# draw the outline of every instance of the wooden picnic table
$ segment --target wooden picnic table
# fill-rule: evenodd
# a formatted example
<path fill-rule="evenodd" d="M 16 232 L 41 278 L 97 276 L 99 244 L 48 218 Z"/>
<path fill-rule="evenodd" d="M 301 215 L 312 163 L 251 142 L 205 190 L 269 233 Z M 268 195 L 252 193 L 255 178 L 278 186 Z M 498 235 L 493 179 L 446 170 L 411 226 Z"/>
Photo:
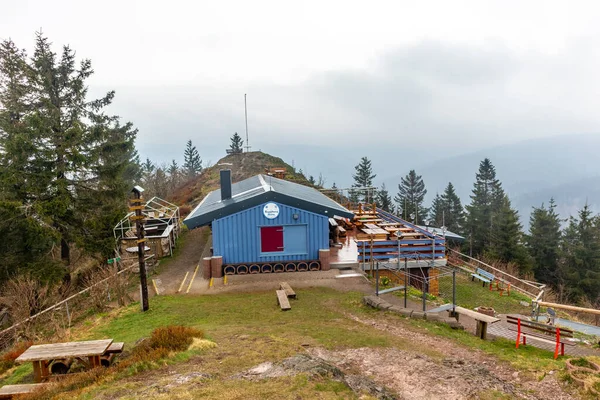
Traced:
<path fill-rule="evenodd" d="M 34 345 L 29 348 L 14 361 L 21 363 L 28 362 L 33 362 L 34 375 L 34 379 L 36 383 L 46 380 L 50 375 L 49 365 L 55 360 L 60 360 L 72 358 L 76 358 L 82 361 L 90 369 L 101 366 L 100 358 L 106 353 L 107 349 L 111 346 L 113 339 L 98 340 L 60 343 L 39 345 Z"/>

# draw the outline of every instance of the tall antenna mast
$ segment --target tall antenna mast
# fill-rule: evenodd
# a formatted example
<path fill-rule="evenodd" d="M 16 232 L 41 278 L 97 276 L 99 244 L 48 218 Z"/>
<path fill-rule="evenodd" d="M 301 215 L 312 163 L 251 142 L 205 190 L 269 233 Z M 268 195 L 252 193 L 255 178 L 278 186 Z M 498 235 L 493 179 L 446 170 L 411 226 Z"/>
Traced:
<path fill-rule="evenodd" d="M 249 150 L 251 146 L 249 146 L 248 131 L 247 111 L 247 107 L 246 94 L 244 94 L 245 110 L 245 119 L 246 137 L 246 144 L 245 149 L 246 147 L 246 152 L 249 152 Z"/>

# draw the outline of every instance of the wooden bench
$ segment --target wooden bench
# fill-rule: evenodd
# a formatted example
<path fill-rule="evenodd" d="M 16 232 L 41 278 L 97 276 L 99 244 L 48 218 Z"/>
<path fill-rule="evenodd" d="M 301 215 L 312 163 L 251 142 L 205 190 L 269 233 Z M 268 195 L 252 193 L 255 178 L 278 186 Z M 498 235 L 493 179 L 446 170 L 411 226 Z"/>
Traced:
<path fill-rule="evenodd" d="M 102 356 L 100 361 L 102 366 L 106 367 L 110 366 L 116 357 L 123 352 L 124 346 L 124 342 L 115 342 L 117 343 L 112 343 Z"/>
<path fill-rule="evenodd" d="M 278 302 L 282 311 L 286 311 L 291 309 L 291 307 L 287 296 L 285 291 L 283 290 L 276 290 L 276 294 L 277 296 Z"/>
<path fill-rule="evenodd" d="M 554 359 L 558 358 L 559 353 L 564 356 L 564 348 L 565 344 L 570 345 L 574 345 L 574 343 L 564 341 L 563 338 L 573 338 L 573 331 L 568 329 L 558 327 L 527 320 L 524 320 L 518 317 L 507 315 L 507 322 L 511 325 L 516 325 L 516 328 L 510 327 L 508 329 L 517 332 L 516 343 L 516 348 L 519 348 L 521 337 L 523 338 L 523 345 L 527 345 L 527 337 L 549 344 L 555 345 Z"/>
<path fill-rule="evenodd" d="M 284 290 L 288 298 L 296 298 L 296 294 L 289 284 L 286 282 L 280 282 L 280 290 Z"/>
<path fill-rule="evenodd" d="M 7 385 L 0 387 L 0 399 L 4 400 L 8 400 L 13 398 L 13 396 L 17 396 L 22 395 L 29 394 L 47 385 L 46 383 L 37 383 L 33 384 L 27 384 Z"/>
<path fill-rule="evenodd" d="M 458 306 L 455 306 L 455 312 L 459 315 L 465 315 L 469 317 L 474 319 L 477 323 L 476 332 L 476 336 L 484 340 L 487 338 L 487 328 L 488 324 L 493 323 L 500 321 L 500 319 L 493 317 L 474 311 Z"/>
<path fill-rule="evenodd" d="M 490 291 L 492 286 L 491 287 L 493 280 L 494 282 L 495 277 L 494 275 L 482 269 L 478 268 L 477 267 L 476 273 L 471 274 L 472 280 L 473 282 L 475 278 L 476 278 L 483 282 L 483 284 L 484 288 L 487 282 L 490 286 Z"/>

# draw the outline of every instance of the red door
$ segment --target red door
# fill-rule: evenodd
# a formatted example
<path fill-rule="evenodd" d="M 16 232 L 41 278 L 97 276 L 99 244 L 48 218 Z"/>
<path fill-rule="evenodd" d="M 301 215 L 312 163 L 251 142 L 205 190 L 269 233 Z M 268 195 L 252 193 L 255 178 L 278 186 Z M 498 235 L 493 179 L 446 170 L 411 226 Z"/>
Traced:
<path fill-rule="evenodd" d="M 284 250 L 283 237 L 283 226 L 275 226 L 271 227 L 260 227 L 261 239 L 261 252 L 265 253 L 268 252 L 280 252 Z"/>

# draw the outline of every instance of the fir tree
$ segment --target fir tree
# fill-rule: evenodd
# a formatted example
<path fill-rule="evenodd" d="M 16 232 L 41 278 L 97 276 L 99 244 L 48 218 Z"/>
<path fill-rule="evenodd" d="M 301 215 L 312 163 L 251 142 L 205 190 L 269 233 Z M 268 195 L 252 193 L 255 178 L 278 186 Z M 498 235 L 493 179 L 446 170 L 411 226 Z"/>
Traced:
<path fill-rule="evenodd" d="M 184 153 L 184 162 L 183 167 L 186 177 L 190 179 L 198 175 L 202 170 L 202 161 L 196 147 L 192 145 L 192 141 L 188 140 Z"/>
<path fill-rule="evenodd" d="M 385 211 L 393 213 L 394 211 L 393 205 L 392 203 L 392 199 L 386 187 L 384 182 L 381 187 L 377 192 L 376 196 L 376 200 L 377 206 Z"/>
<path fill-rule="evenodd" d="M 106 251 L 106 243 L 98 243 L 101 236 L 110 238 L 109 231 L 125 208 L 125 199 L 131 183 L 125 176 L 134 156 L 134 142 L 137 131 L 130 124 L 120 125 L 118 117 L 106 115 L 103 109 L 110 105 L 114 97 L 114 92 L 109 92 L 102 98 L 89 100 L 86 81 L 93 73 L 90 60 L 83 60 L 77 65 L 74 51 L 65 45 L 60 56 L 53 52 L 47 38 L 38 32 L 33 55 L 29 61 L 23 51 L 17 51 L 13 41 L 4 41 L 1 47 L 0 79 L 3 83 L 0 89 L 0 137 L 2 173 L 0 177 L 1 192 L 8 193 L 12 199 L 26 206 L 34 206 L 36 218 L 51 227 L 56 236 L 63 262 L 68 265 L 70 261 L 70 246 L 76 242 L 85 246 L 99 245 Z"/>
<path fill-rule="evenodd" d="M 372 187 L 373 181 L 377 174 L 373 174 L 371 162 L 367 157 L 362 157 L 359 163 L 355 167 L 355 172 L 352 176 L 354 180 L 352 187 L 361 188 L 365 188 Z M 350 195 L 351 199 L 357 200 L 355 202 L 359 200 L 366 202 L 370 202 L 374 199 L 369 198 L 369 192 L 368 190 L 362 194 L 361 198 L 358 191 L 352 191 Z"/>
<path fill-rule="evenodd" d="M 427 192 L 422 177 L 416 174 L 415 170 L 411 170 L 405 177 L 401 179 L 401 183 L 398 186 L 399 191 L 394 200 L 398 206 L 398 210 L 401 210 L 401 216 L 408 220 L 417 224 L 422 224 L 427 217 L 429 210 L 423 206 L 424 198 Z"/>
<path fill-rule="evenodd" d="M 533 269 L 536 280 L 540 282 L 553 285 L 563 278 L 559 269 L 561 234 L 561 221 L 559 216 L 555 211 L 556 206 L 552 198 L 547 209 L 543 204 L 538 208 L 534 207 L 530 217 L 530 233 L 526 237 L 527 247 L 533 263 Z"/>
<path fill-rule="evenodd" d="M 494 258 L 504 262 L 514 262 L 519 265 L 521 272 L 527 272 L 529 266 L 529 262 L 524 244 L 522 230 L 517 211 L 512 208 L 508 196 L 504 195 L 499 209 L 493 214 L 493 229 L 490 235 L 490 242 L 489 246 L 486 250 L 486 254 Z"/>
<path fill-rule="evenodd" d="M 169 165 L 167 170 L 169 178 L 169 189 L 171 192 L 176 189 L 179 185 L 181 181 L 181 172 L 178 163 L 173 159 L 171 164 Z"/>
<path fill-rule="evenodd" d="M 469 243 L 471 248 L 472 254 L 477 255 L 483 253 L 485 249 L 489 247 L 493 228 L 493 221 L 494 215 L 501 209 L 504 198 L 504 193 L 501 184 L 497 178 L 495 168 L 487 157 L 480 164 L 471 197 L 471 203 L 467 207 L 467 221 L 466 232 L 469 236 Z"/>
<path fill-rule="evenodd" d="M 447 209 L 447 205 L 439 194 L 440 193 L 436 193 L 431 205 L 430 210 L 430 214 L 429 218 L 430 220 L 430 224 L 436 227 L 440 227 L 444 224 L 445 213 Z"/>
<path fill-rule="evenodd" d="M 563 239 L 561 269 L 565 280 L 564 297 L 574 301 L 585 299 L 592 303 L 596 308 L 600 303 L 600 217 L 591 215 L 593 214 L 587 203 L 579 212 L 577 218 L 571 216 L 568 227 L 564 230 Z"/>
<path fill-rule="evenodd" d="M 444 205 L 443 223 L 449 231 L 460 234 L 463 234 L 465 223 L 465 213 L 460 199 L 456 193 L 454 187 L 450 181 L 441 197 L 441 199 Z"/>
<path fill-rule="evenodd" d="M 235 154 L 244 152 L 243 151 L 243 141 L 240 136 L 236 131 L 233 136 L 230 138 L 231 142 L 230 147 L 231 152 Z"/>

